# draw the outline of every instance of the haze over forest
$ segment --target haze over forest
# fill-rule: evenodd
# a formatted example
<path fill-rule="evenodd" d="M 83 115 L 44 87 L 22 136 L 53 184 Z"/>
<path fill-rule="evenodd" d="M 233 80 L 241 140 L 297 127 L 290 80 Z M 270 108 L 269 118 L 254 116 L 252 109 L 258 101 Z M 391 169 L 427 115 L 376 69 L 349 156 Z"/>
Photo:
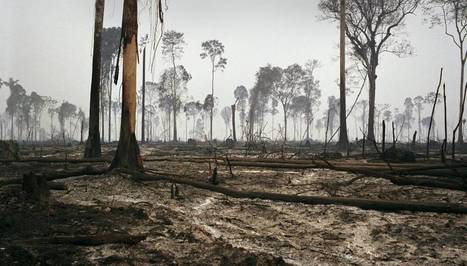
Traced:
<path fill-rule="evenodd" d="M 467 0 L 29 0 L 0 0 L 0 265 L 260 265 L 265 266 L 304 265 L 467 265 L 467 154 L 465 104 L 467 97 Z"/>
<path fill-rule="evenodd" d="M 183 54 L 177 64 L 183 64 L 192 77 L 188 83 L 184 101 L 193 100 L 202 101 L 210 91 L 211 76 L 208 62 L 200 58 L 201 42 L 214 38 L 224 43 L 227 63 L 224 71 L 216 74 L 217 111 L 214 134 L 218 138 L 226 138 L 224 126 L 220 113 L 223 107 L 231 105 L 234 101 L 233 90 L 242 84 L 249 90 L 255 85 L 255 75 L 259 68 L 268 64 L 284 68 L 295 63 L 303 65 L 309 60 L 316 59 L 322 64 L 316 71 L 322 96 L 313 116 L 315 122 L 327 113 L 329 96 L 339 96 L 338 77 L 338 44 L 339 38 L 338 23 L 321 19 L 322 14 L 318 7 L 318 1 L 297 0 L 285 2 L 276 0 L 199 1 L 181 0 L 169 0 L 166 13 L 164 29 L 184 33 L 185 45 Z M 66 100 L 80 107 L 88 115 L 94 15 L 94 0 L 74 1 L 70 0 L 20 1 L 0 0 L 0 36 L 1 40 L 0 65 L 0 78 L 7 79 L 13 76 L 28 92 L 35 91 L 41 95 L 51 96 L 59 101 Z M 435 90 L 440 67 L 444 67 L 448 101 L 449 128 L 455 127 L 459 95 L 458 88 L 459 72 L 458 51 L 441 27 L 431 28 L 426 16 L 419 8 L 414 15 L 408 15 L 403 33 L 395 38 L 406 38 L 414 47 L 414 55 L 399 58 L 390 54 L 383 54 L 378 71 L 376 98 L 377 104 L 390 104 L 392 113 L 396 107 L 402 112 L 405 97 L 425 96 Z M 104 27 L 119 27 L 121 22 L 122 0 L 106 2 Z M 149 34 L 150 21 L 148 5 L 140 4 L 139 37 Z M 163 70 L 171 66 L 170 60 L 164 59 L 159 50 L 155 62 L 153 73 L 148 79 L 158 81 Z M 348 127 L 351 138 L 361 134 L 353 121 L 363 112 L 357 107 L 354 117 L 349 117 Z M 348 96 L 348 109 L 356 96 L 362 80 L 357 80 L 356 85 L 348 84 L 352 92 Z M 5 112 L 5 101 L 9 94 L 5 86 L 0 92 L 1 112 Z M 368 100 L 368 94 L 366 86 L 360 100 Z M 422 117 L 428 116 L 430 107 L 425 106 Z M 184 127 L 184 115 L 180 115 L 180 128 Z M 437 112 L 437 119 L 441 119 L 442 112 Z M 138 73 L 138 88 L 142 76 Z M 270 122 L 265 129 L 270 130 Z"/>

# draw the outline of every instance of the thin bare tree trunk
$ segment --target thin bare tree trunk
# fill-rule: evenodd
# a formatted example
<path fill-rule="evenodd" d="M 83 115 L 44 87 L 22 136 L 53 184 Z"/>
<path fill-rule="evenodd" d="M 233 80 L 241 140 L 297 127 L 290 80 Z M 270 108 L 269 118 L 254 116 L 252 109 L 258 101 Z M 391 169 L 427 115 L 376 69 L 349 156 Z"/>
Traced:
<path fill-rule="evenodd" d="M 100 85 L 101 63 L 101 46 L 105 0 L 96 0 L 96 14 L 94 34 L 94 38 L 93 59 L 91 88 L 90 105 L 89 127 L 88 134 L 88 139 L 86 143 L 84 158 L 97 158 L 101 156 L 100 134 L 99 129 L 99 97 Z"/>
<path fill-rule="evenodd" d="M 346 75 L 345 70 L 346 72 L 345 49 L 345 30 L 346 24 L 345 19 L 345 15 L 346 7 L 345 9 L 346 1 L 344 0 L 340 0 L 340 61 L 340 118 L 339 141 L 339 145 L 340 149 L 347 149 L 348 143 L 348 138 L 346 118 Z"/>
<path fill-rule="evenodd" d="M 124 0 L 122 27 L 123 39 L 123 75 L 122 108 L 122 112 L 120 134 L 119 142 L 116 153 L 110 168 L 144 169 L 138 145 L 135 134 L 136 118 L 136 91 L 137 47 L 138 15 L 137 0 Z"/>
<path fill-rule="evenodd" d="M 461 72 L 460 91 L 460 104 L 459 121 L 461 121 L 460 125 L 459 123 L 458 142 L 459 144 L 463 144 L 464 143 L 463 136 L 463 124 L 462 122 L 463 118 L 463 114 L 464 96 L 464 84 L 465 70 L 465 66 L 466 62 L 462 57 L 462 52 L 463 48 L 461 48 Z"/>
<path fill-rule="evenodd" d="M 215 73 L 214 60 L 212 63 L 212 78 L 211 82 L 212 88 L 211 94 L 212 98 L 212 103 L 210 109 L 210 139 L 212 142 L 213 136 L 213 117 L 214 99 L 214 71 Z"/>
<path fill-rule="evenodd" d="M 141 141 L 144 142 L 146 138 L 145 135 L 145 84 L 146 60 L 146 47 L 144 47 L 143 52 L 143 64 L 142 68 L 143 68 L 142 87 L 142 112 L 141 131 Z"/>
<path fill-rule="evenodd" d="M 433 123 L 433 119 L 435 111 L 436 105 L 438 98 L 439 90 L 441 86 L 443 73 L 443 68 L 441 68 L 439 82 L 437 88 L 435 97 L 431 114 L 429 127 L 428 128 L 427 139 L 426 156 L 427 160 L 429 156 L 429 148 L 431 128 Z"/>
<path fill-rule="evenodd" d="M 173 82 L 172 86 L 173 94 L 173 139 L 174 142 L 177 142 L 178 138 L 177 133 L 177 125 L 176 121 L 177 111 L 177 101 L 176 80 L 177 72 L 176 74 L 175 55 L 173 54 L 172 53 L 173 72 Z"/>
<path fill-rule="evenodd" d="M 370 70 L 368 74 L 369 82 L 369 105 L 368 122 L 367 135 L 367 139 L 373 141 L 375 140 L 374 131 L 374 125 L 375 105 L 375 101 L 376 81 L 376 77 L 375 68 L 377 67 L 372 66 L 373 70 Z"/>
<path fill-rule="evenodd" d="M 111 124 L 112 104 L 112 78 L 110 78 L 109 81 L 109 92 L 108 115 L 108 141 L 110 144 L 111 140 L 111 136 L 112 128 Z M 111 69 L 111 77 L 113 76 L 113 72 Z M 112 68 L 112 64 L 110 67 Z"/>
<path fill-rule="evenodd" d="M 287 140 L 287 111 L 285 106 L 283 106 L 284 118 L 284 142 L 288 141 Z"/>
<path fill-rule="evenodd" d="M 235 143 L 237 141 L 236 132 L 236 122 L 235 120 L 236 116 L 235 118 L 236 108 L 236 104 L 235 102 L 232 106 L 231 104 L 232 116 L 232 127 L 233 139 Z"/>

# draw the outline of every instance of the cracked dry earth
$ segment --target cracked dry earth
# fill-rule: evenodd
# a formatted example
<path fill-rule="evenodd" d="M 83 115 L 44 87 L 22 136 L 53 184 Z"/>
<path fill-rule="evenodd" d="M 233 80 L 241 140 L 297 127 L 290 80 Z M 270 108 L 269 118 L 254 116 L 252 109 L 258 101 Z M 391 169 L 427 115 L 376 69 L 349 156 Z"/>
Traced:
<path fill-rule="evenodd" d="M 177 199 L 171 199 L 169 182 L 136 182 L 126 175 L 111 175 L 76 177 L 62 180 L 70 187 L 70 191 L 54 191 L 48 207 L 41 207 L 28 203 L 18 186 L 0 187 L 0 210 L 3 220 L 0 224 L 0 264 L 9 265 L 15 262 L 20 265 L 29 264 L 154 265 L 376 265 L 467 265 L 467 215 L 402 212 L 398 213 L 387 213 L 340 206 L 313 206 L 301 204 L 232 198 L 209 191 L 178 185 L 179 195 Z M 347 186 L 337 187 L 332 184 L 353 179 L 354 175 L 329 170 L 279 171 L 234 167 L 235 177 L 230 177 L 226 169 L 220 169 L 221 185 L 237 189 L 276 192 L 301 195 L 346 196 L 379 199 L 419 200 L 467 203 L 465 192 L 407 186 L 396 186 L 387 181 L 373 178 L 364 178 Z M 105 232 L 147 233 L 149 237 L 135 245 L 111 244 L 92 247 L 80 247 L 68 245 L 33 245 L 22 243 L 24 239 L 56 235 L 95 234 Z M 146 168 L 186 175 L 199 180 L 206 180 L 208 165 L 173 162 L 152 162 L 144 164 Z"/>

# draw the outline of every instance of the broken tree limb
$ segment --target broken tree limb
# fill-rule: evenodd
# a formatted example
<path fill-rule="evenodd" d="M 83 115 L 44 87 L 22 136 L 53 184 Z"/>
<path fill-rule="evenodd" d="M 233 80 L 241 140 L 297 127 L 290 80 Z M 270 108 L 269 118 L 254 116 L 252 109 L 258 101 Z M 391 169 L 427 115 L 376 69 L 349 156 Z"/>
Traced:
<path fill-rule="evenodd" d="M 428 202 L 399 201 L 379 200 L 339 197 L 302 196 L 264 192 L 250 191 L 240 191 L 224 187 L 182 178 L 163 176 L 156 176 L 138 172 L 122 170 L 125 173 L 129 174 L 139 181 L 165 181 L 180 184 L 188 185 L 196 188 L 208 190 L 236 198 L 258 199 L 306 204 L 313 205 L 339 205 L 355 207 L 368 210 L 374 210 L 392 212 L 404 211 L 423 212 L 452 213 L 467 214 L 467 206 L 460 204 Z"/>

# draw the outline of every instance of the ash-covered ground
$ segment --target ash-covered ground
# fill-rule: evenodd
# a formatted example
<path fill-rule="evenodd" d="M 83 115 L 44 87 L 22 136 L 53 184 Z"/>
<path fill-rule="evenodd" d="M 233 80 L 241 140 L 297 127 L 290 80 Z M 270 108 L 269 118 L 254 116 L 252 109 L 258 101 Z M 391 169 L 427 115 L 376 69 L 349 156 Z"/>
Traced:
<path fill-rule="evenodd" d="M 48 204 L 38 204 L 29 200 L 19 185 L 0 186 L 0 265 L 237 265 L 396 265 L 467 265 L 467 215 L 405 212 L 394 213 L 363 210 L 354 207 L 311 205 L 233 198 L 206 190 L 197 189 L 186 185 L 177 185 L 178 197 L 171 199 L 171 184 L 163 181 L 139 182 L 124 174 L 114 172 L 98 176 L 88 175 L 59 180 L 67 185 L 68 191 L 52 191 Z M 263 191 L 299 195 L 356 197 L 368 199 L 381 199 L 467 203 L 466 192 L 442 189 L 407 186 L 397 186 L 386 180 L 369 177 L 361 178 L 350 184 L 344 182 L 355 178 L 353 174 L 322 169 L 300 170 L 233 167 L 233 178 L 225 166 L 219 166 L 220 185 L 246 191 Z M 39 240 L 57 236 L 92 235 L 119 232 L 148 235 L 144 240 L 134 245 L 120 244 L 106 244 L 94 246 L 52 244 Z M 209 175 L 209 164 L 169 161 L 145 162 L 145 169 L 185 176 L 204 182 Z M 24 173 L 57 170 L 76 167 L 72 165 L 33 163 L 11 163 L 0 165 L 0 179 L 19 177 Z M 145 156 L 158 152 L 157 146 L 148 145 L 141 148 Z M 79 157 L 82 147 L 68 149 L 69 158 Z M 105 167 L 106 163 L 92 165 Z"/>

